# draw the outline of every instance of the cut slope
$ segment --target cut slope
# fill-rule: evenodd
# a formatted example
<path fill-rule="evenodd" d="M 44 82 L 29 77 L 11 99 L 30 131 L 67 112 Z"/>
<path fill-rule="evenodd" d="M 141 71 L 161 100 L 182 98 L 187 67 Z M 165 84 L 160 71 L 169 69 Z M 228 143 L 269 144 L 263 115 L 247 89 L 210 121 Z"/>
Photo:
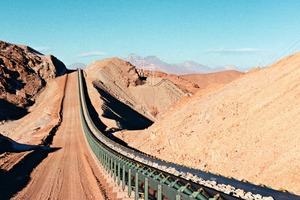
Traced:
<path fill-rule="evenodd" d="M 143 132 L 137 133 L 124 132 L 119 134 L 128 144 L 147 153 L 167 160 L 203 170 L 207 170 L 225 175 L 247 180 L 256 183 L 263 183 L 277 189 L 283 187 L 300 195 L 300 158 L 300 134 L 300 125 L 297 121 L 300 117 L 300 52 L 282 60 L 267 68 L 247 74 L 241 78 L 219 89 L 201 96 L 194 96 L 182 106 L 166 113 L 165 117 Z"/>
<path fill-rule="evenodd" d="M 153 79 L 143 79 L 138 73 L 135 67 L 128 62 L 117 58 L 112 58 L 91 63 L 86 69 L 87 77 L 87 83 L 92 102 L 98 112 L 101 116 L 101 120 L 110 128 L 121 128 L 119 123 L 119 127 L 115 127 L 120 121 L 117 123 L 113 122 L 117 117 L 109 119 L 108 117 L 104 118 L 105 112 L 115 112 L 120 109 L 109 108 L 113 104 L 107 105 L 107 101 L 100 96 L 102 99 L 99 98 L 99 94 L 95 93 L 92 84 L 97 87 L 98 91 L 100 89 L 110 94 L 114 98 L 137 112 L 155 121 L 155 115 L 164 113 L 173 104 L 186 95 L 182 90 L 169 80 L 156 77 Z M 114 116 L 123 116 L 128 115 L 128 113 L 115 113 Z"/>
<path fill-rule="evenodd" d="M 149 78 L 149 82 L 151 82 L 153 77 L 160 79 L 165 79 L 170 81 L 173 83 L 183 91 L 187 93 L 189 93 L 194 94 L 197 90 L 198 92 L 199 86 L 195 83 L 185 79 L 180 76 L 172 74 L 168 74 L 160 71 L 154 71 L 144 70 L 140 72 L 145 75 L 145 76 Z"/>
<path fill-rule="evenodd" d="M 9 138 L 19 143 L 26 145 L 40 145 L 44 143 L 45 139 L 49 137 L 49 135 L 54 128 L 60 123 L 61 119 L 60 113 L 61 105 L 63 99 L 64 93 L 64 87 L 66 80 L 66 75 L 59 77 L 52 80 L 46 86 L 44 90 L 40 92 L 36 99 L 35 104 L 29 108 L 29 113 L 20 119 L 11 121 L 7 121 L 3 123 L 0 123 L 0 133 Z M 5 153 L 1 155 L 0 164 L 0 170 L 9 170 L 27 153 Z M 0 146 L 7 145 L 7 141 L 4 140 L 0 141 Z M 6 152 L 10 149 L 5 148 L 1 150 Z"/>
<path fill-rule="evenodd" d="M 44 87 L 47 81 L 65 73 L 66 72 L 66 68 L 64 64 L 52 55 L 45 56 L 31 48 L 26 46 L 11 44 L 0 40 L 0 120 L 14 118 L 18 118 L 17 116 L 20 112 L 24 114 L 28 106 L 32 105 L 38 92 Z"/>

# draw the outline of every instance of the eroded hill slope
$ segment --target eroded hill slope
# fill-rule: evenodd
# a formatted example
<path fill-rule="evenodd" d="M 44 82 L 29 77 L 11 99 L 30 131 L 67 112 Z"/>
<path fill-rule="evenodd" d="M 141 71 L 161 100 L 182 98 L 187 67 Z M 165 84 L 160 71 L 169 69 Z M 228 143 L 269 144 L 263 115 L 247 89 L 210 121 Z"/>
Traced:
<path fill-rule="evenodd" d="M 94 62 L 89 65 L 86 70 L 87 78 L 87 83 L 91 99 L 100 116 L 101 120 L 110 128 L 129 128 L 128 123 L 133 120 L 135 124 L 139 124 L 138 119 L 142 118 L 142 116 L 136 115 L 135 117 L 134 112 L 140 114 L 153 121 L 157 115 L 164 113 L 169 107 L 187 94 L 169 80 L 157 77 L 152 78 L 150 79 L 141 77 L 136 68 L 128 62 L 117 58 L 112 58 Z M 135 120 L 125 119 L 133 117 Z M 127 125 L 124 125 L 124 121 L 128 121 Z M 94 85 L 98 90 L 98 91 L 94 89 Z M 114 104 L 108 103 L 114 101 Z M 132 113 L 128 111 L 132 109 Z"/>
<path fill-rule="evenodd" d="M 238 78 L 242 77 L 244 73 L 234 70 L 225 70 L 227 71 L 222 71 L 213 73 L 201 74 L 195 74 L 181 75 L 180 78 L 182 78 L 196 84 L 202 89 L 209 87 L 216 87 L 220 86 L 225 85 Z"/>
<path fill-rule="evenodd" d="M 4 120 L 13 118 L 18 118 L 22 116 L 26 113 L 26 108 L 34 103 L 36 96 L 41 89 L 45 86 L 47 81 L 65 73 L 66 69 L 65 65 L 55 57 L 51 55 L 45 56 L 31 48 L 26 46 L 12 44 L 0 40 L 0 120 Z"/>
<path fill-rule="evenodd" d="M 118 133 L 119 137 L 123 139 L 130 145 L 140 150 L 163 159 L 195 168 L 247 180 L 257 184 L 262 183 L 277 189 L 283 187 L 300 195 L 300 158 L 300 133 L 300 126 L 298 122 L 300 118 L 300 53 L 296 53 L 266 68 L 247 74 L 223 87 L 203 95 L 196 95 L 186 101 L 184 105 L 178 106 L 166 113 L 165 117 L 146 130 L 139 132 L 128 132 Z"/>

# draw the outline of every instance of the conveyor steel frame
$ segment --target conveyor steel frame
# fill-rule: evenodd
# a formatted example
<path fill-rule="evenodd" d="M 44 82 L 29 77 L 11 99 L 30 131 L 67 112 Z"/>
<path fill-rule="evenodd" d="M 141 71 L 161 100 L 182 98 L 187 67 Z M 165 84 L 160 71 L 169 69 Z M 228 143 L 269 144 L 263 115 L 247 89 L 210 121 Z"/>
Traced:
<path fill-rule="evenodd" d="M 171 180 L 165 177 L 169 175 L 159 172 L 154 168 L 147 166 L 125 157 L 119 154 L 113 150 L 109 148 L 99 140 L 91 130 L 89 126 L 87 120 L 91 125 L 93 122 L 86 107 L 86 102 L 84 93 L 85 89 L 82 82 L 82 74 L 81 69 L 78 69 L 79 94 L 80 110 L 81 119 L 84 132 L 87 140 L 92 150 L 100 162 L 111 176 L 113 177 L 114 181 L 118 180 L 122 181 L 122 185 L 123 191 L 127 185 L 128 191 L 128 196 L 131 196 L 132 186 L 131 181 L 134 180 L 137 174 L 137 180 L 145 186 L 145 180 L 147 180 L 146 184 L 151 188 L 157 192 L 157 199 L 163 198 L 163 195 L 169 199 L 179 199 L 184 200 L 197 199 L 201 200 L 216 199 L 208 196 L 205 196 L 201 193 L 197 191 L 193 191 L 188 187 L 180 185 L 179 180 Z M 147 191 L 144 191 L 144 198 L 148 200 L 148 188 L 144 187 Z M 117 165 L 120 170 L 117 170 Z M 137 192 L 138 188 L 134 191 Z M 134 195 L 137 197 L 140 195 Z"/>
<path fill-rule="evenodd" d="M 122 146 L 115 142 L 109 139 L 97 129 L 90 116 L 86 102 L 86 87 L 83 83 L 82 70 L 78 69 L 79 98 L 80 106 L 80 112 L 82 124 L 87 140 L 92 150 L 106 170 L 111 175 L 118 185 L 122 184 L 122 189 L 125 190 L 127 185 L 128 191 L 128 196 L 130 196 L 133 188 L 131 182 L 133 181 L 136 193 L 141 192 L 137 189 L 141 189 L 140 185 L 144 186 L 144 199 L 148 199 L 149 196 L 147 187 L 156 191 L 158 198 L 168 197 L 168 199 L 185 200 L 189 199 L 210 200 L 236 200 L 241 198 L 235 197 L 205 186 L 193 182 L 178 176 L 173 175 L 135 160 L 124 155 L 109 147 L 110 146 L 116 146 L 126 152 L 143 158 L 151 162 L 158 163 L 164 165 L 164 162 Z M 236 180 L 209 173 L 208 175 L 201 171 L 196 171 L 192 169 L 187 171 L 197 174 L 202 174 L 198 178 L 203 176 L 207 179 L 218 179 L 218 181 L 224 184 L 229 184 L 244 190 L 267 196 L 272 196 L 275 200 L 280 199 L 284 200 L 295 199 L 300 200 L 300 196 L 287 192 L 278 191 L 271 188 L 258 186 L 250 183 L 246 183 Z M 136 178 L 139 182 L 139 184 L 134 183 Z M 134 197 L 139 198 L 138 193 Z M 139 188 L 135 188 L 138 184 Z"/>

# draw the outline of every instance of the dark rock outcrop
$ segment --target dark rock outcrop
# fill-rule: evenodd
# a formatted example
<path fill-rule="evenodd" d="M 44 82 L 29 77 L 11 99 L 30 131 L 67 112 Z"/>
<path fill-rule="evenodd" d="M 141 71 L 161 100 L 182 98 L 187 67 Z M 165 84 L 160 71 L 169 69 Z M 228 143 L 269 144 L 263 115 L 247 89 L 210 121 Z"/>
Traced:
<path fill-rule="evenodd" d="M 49 80 L 64 74 L 67 70 L 65 65 L 55 57 L 51 55 L 46 56 L 35 50 L 27 46 L 17 45 L 1 41 L 0 42 L 0 112 L 0 120 L 20 118 L 25 112 L 27 107 L 33 104 L 37 94 L 46 84 Z"/>

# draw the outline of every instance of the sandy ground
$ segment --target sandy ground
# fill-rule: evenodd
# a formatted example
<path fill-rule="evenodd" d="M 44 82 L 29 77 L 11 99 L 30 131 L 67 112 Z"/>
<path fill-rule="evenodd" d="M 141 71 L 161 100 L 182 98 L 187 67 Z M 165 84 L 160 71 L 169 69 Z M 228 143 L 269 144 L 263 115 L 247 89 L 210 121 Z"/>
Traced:
<path fill-rule="evenodd" d="M 238 179 L 244 179 L 257 184 L 261 183 L 276 189 L 283 188 L 300 195 L 300 144 L 300 126 L 298 122 L 300 110 L 300 84 L 299 80 L 300 74 L 300 52 L 280 61 L 267 68 L 253 71 L 217 90 L 210 90 L 206 93 L 202 92 L 184 100 L 165 113 L 164 118 L 159 120 L 146 130 L 130 132 L 120 132 L 115 135 L 135 148 L 162 159 L 199 169 L 234 177 Z"/>
<path fill-rule="evenodd" d="M 98 183 L 97 174 L 99 173 L 90 155 L 85 142 L 80 121 L 79 110 L 78 93 L 76 92 L 78 89 L 76 72 L 69 75 L 66 90 L 65 99 L 63 105 L 63 121 L 54 138 L 52 148 L 59 148 L 59 150 L 53 152 L 48 155 L 41 164 L 36 167 L 32 173 L 30 182 L 23 190 L 16 195 L 14 199 L 103 199 Z"/>
<path fill-rule="evenodd" d="M 178 76 L 181 78 L 196 84 L 199 86 L 200 90 L 202 90 L 209 87 L 215 87 L 217 88 L 225 85 L 236 79 L 237 79 L 243 76 L 244 73 L 238 71 L 232 70 L 228 70 L 224 71 L 212 73 L 204 74 L 191 74 Z"/>
<path fill-rule="evenodd" d="M 77 90 L 77 77 L 75 73 L 69 75 L 65 99 L 63 105 L 63 120 L 61 125 L 56 133 L 51 147 L 53 152 L 49 153 L 45 159 L 39 158 L 44 156 L 37 155 L 34 151 L 30 151 L 18 153 L 7 153 L 1 154 L 0 161 L 1 170 L 12 171 L 23 162 L 27 162 L 29 157 L 35 154 L 34 160 L 30 161 L 23 170 L 32 164 L 34 168 L 30 176 L 28 183 L 25 188 L 21 188 L 21 191 L 14 196 L 14 199 L 103 199 L 101 188 L 103 186 L 100 182 L 101 176 L 87 148 L 82 131 L 81 124 L 79 117 L 78 97 Z M 41 144 L 42 140 L 48 136 L 50 130 L 59 122 L 60 116 L 59 114 L 64 92 L 64 87 L 67 76 L 65 76 L 52 80 L 40 94 L 34 106 L 30 108 L 30 113 L 19 120 L 1 124 L 0 129 L 3 134 L 20 143 L 37 145 Z M 13 177 L 17 176 L 22 177 L 27 172 L 23 171 L 18 175 L 12 175 Z"/>
<path fill-rule="evenodd" d="M 29 114 L 22 118 L 18 120 L 6 122 L 0 125 L 0 132 L 4 135 L 9 137 L 14 140 L 22 143 L 39 144 L 42 138 L 46 136 L 51 128 L 58 122 L 59 118 L 59 111 L 63 95 L 64 89 L 64 84 L 66 80 L 66 74 L 64 76 L 51 80 L 44 90 L 38 96 L 36 102 L 33 106 L 29 108 Z"/>
<path fill-rule="evenodd" d="M 59 113 L 64 91 L 64 86 L 66 79 L 66 74 L 64 76 L 54 79 L 49 82 L 46 87 L 38 96 L 35 103 L 29 110 L 29 114 L 18 120 L 6 122 L 0 125 L 0 133 L 22 144 L 26 144 L 37 145 L 41 144 L 43 139 L 47 137 L 51 129 L 59 122 L 60 118 Z M 25 156 L 29 152 L 24 152 L 22 153 L 6 153 L 1 155 L 0 164 L 0 169 L 5 170 L 9 170 Z"/>

